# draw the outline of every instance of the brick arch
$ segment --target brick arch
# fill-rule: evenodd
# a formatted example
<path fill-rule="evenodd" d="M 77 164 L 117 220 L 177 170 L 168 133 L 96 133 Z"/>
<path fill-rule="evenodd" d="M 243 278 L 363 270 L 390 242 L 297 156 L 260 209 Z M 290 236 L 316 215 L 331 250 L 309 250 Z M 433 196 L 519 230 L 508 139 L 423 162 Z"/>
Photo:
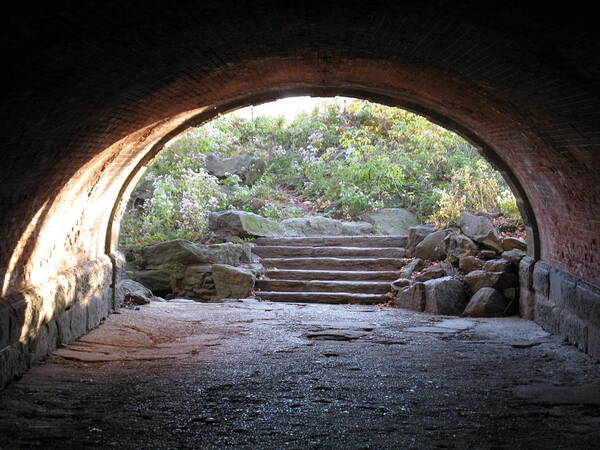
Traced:
<path fill-rule="evenodd" d="M 600 284 L 600 160 L 598 155 L 600 114 L 600 62 L 596 24 L 575 12 L 547 8 L 532 9 L 492 2 L 456 1 L 390 2 L 312 1 L 301 2 L 211 0 L 178 6 L 107 2 L 62 11 L 56 4 L 11 13 L 4 40 L 8 80 L 2 99 L 0 254 L 1 293 L 0 308 L 0 359 L 9 370 L 0 371 L 0 383 L 46 353 L 58 342 L 67 342 L 95 325 L 110 309 L 118 255 L 111 255 L 105 239 L 114 205 L 128 179 L 169 133 L 196 117 L 211 117 L 220 110 L 295 93 L 322 95 L 349 93 L 410 108 L 454 129 L 480 146 L 495 165 L 508 174 L 516 191 L 527 199 L 539 232 L 534 279 L 525 276 L 524 283 L 536 292 L 536 320 L 600 357 L 600 320 L 593 313 L 600 299 L 594 286 Z"/>

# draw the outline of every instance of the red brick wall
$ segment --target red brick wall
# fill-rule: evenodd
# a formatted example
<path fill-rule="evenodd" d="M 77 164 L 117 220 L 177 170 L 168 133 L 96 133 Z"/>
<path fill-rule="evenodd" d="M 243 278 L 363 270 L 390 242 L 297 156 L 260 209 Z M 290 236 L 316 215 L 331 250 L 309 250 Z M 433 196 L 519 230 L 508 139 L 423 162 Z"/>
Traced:
<path fill-rule="evenodd" d="M 331 95 L 349 93 L 409 106 L 459 130 L 485 147 L 485 153 L 513 178 L 537 218 L 540 257 L 549 263 L 595 284 L 600 284 L 600 175 L 599 40 L 584 14 L 540 9 L 529 11 L 505 3 L 456 1 L 394 2 L 237 2 L 220 0 L 199 2 L 179 8 L 167 2 L 161 7 L 124 2 L 109 2 L 63 10 L 57 2 L 44 9 L 30 8 L 12 14 L 5 30 L 5 69 L 9 77 L 1 101 L 0 273 L 4 273 L 4 294 L 42 281 L 46 276 L 104 253 L 111 211 L 123 184 L 161 136 L 194 114 L 185 112 L 232 102 L 240 104 L 300 92 Z"/>

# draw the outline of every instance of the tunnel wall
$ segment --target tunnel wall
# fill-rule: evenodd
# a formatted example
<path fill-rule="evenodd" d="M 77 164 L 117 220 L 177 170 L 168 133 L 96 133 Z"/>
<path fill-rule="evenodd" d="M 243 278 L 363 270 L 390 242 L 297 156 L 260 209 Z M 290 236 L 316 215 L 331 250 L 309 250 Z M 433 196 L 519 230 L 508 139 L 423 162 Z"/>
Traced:
<path fill-rule="evenodd" d="M 577 280 L 575 286 L 600 285 L 600 106 L 600 61 L 597 24 L 576 8 L 552 10 L 548 3 L 539 8 L 495 2 L 455 1 L 390 2 L 314 1 L 297 2 L 209 0 L 178 5 L 125 2 L 72 5 L 55 2 L 10 13 L 3 29 L 7 79 L 0 110 L 0 273 L 3 287 L 0 296 L 0 355 L 10 361 L 36 359 L 44 351 L 30 351 L 36 336 L 50 335 L 62 310 L 51 288 L 58 280 L 85 267 L 98 267 L 114 256 L 115 204 L 164 137 L 198 113 L 296 93 L 330 95 L 357 92 L 370 99 L 385 98 L 431 118 L 473 140 L 494 166 L 506 173 L 534 221 L 530 234 L 540 237 L 531 257 Z M 109 311 L 109 295 L 99 286 L 80 295 L 77 305 L 95 305 L 97 297 L 106 299 L 102 311 Z M 588 352 L 595 304 L 591 301 L 577 313 L 588 325 Z M 19 307 L 38 320 L 19 320 Z M 549 327 L 541 306 L 535 320 Z M 557 315 L 575 308 L 552 306 Z M 566 326 L 552 328 L 566 335 Z M 3 363 L 0 372 L 5 373 L 10 364 Z M 533 296 L 545 299 L 542 289 Z"/>
<path fill-rule="evenodd" d="M 551 265 L 543 261 L 536 261 L 530 257 L 525 257 L 521 262 L 519 271 L 520 291 L 520 313 L 523 318 L 533 320 L 550 333 L 563 337 L 565 341 L 575 346 L 595 359 L 600 361 L 600 288 Z"/>
<path fill-rule="evenodd" d="M 4 298 L 0 303 L 0 388 L 12 379 L 19 376 L 33 364 L 45 358 L 47 354 L 61 345 L 67 344 L 94 328 L 106 317 L 114 306 L 113 275 L 113 263 L 106 255 L 97 259 L 58 274 L 46 280 L 42 286 L 35 286 Z"/>

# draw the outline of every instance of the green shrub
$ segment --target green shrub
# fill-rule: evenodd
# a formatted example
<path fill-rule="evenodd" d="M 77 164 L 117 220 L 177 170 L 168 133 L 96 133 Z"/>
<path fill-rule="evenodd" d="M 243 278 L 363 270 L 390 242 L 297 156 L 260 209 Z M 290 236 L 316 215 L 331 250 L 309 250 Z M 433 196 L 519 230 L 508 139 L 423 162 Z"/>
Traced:
<path fill-rule="evenodd" d="M 146 177 L 154 185 L 154 197 L 142 207 L 126 213 L 122 227 L 122 241 L 127 247 L 177 237 L 201 239 L 205 236 L 207 215 L 209 211 L 233 208 L 249 211 L 278 220 L 316 212 L 338 218 L 355 219 L 367 211 L 384 207 L 401 207 L 411 209 L 422 220 L 450 225 L 463 210 L 485 210 L 499 212 L 512 218 L 519 218 L 516 202 L 504 180 L 479 154 L 477 150 L 458 135 L 407 111 L 360 100 L 325 100 L 310 113 L 301 114 L 288 124 L 283 118 L 259 117 L 247 120 L 228 114 L 173 140 L 148 171 Z M 211 151 L 225 157 L 251 153 L 267 161 L 266 173 L 251 187 L 245 186 L 235 175 L 219 181 L 205 172 L 204 157 Z"/>

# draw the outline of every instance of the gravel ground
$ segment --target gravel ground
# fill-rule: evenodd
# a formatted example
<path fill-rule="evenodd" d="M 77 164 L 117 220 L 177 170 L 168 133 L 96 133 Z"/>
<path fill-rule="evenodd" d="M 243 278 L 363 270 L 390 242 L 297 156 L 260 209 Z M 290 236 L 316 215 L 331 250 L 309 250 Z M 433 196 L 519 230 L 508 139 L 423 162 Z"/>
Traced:
<path fill-rule="evenodd" d="M 218 448 L 278 449 L 337 448 L 573 449 L 591 449 L 600 447 L 600 365 L 578 351 L 548 335 L 534 323 L 515 318 L 491 319 L 448 318 L 377 306 L 284 304 L 249 301 L 208 304 L 179 301 L 146 305 L 137 310 L 122 309 L 81 340 L 54 353 L 46 363 L 32 369 L 21 379 L 0 392 L 0 448 L 116 448 L 123 449 Z"/>

